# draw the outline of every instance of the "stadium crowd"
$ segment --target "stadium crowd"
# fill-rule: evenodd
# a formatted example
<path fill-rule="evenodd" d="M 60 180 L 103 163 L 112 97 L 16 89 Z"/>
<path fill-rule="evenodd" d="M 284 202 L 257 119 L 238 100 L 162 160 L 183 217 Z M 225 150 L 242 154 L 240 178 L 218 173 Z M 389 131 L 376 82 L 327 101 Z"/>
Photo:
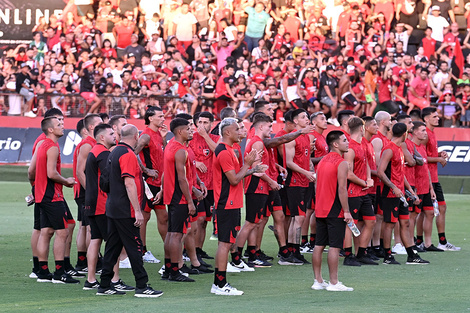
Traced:
<path fill-rule="evenodd" d="M 446 126 L 469 126 L 468 97 L 470 90 L 469 34 L 466 30 L 470 22 L 470 6 L 463 1 L 433 0 L 285 1 L 222 0 L 164 1 L 101 1 L 82 0 L 69 2 L 61 15 L 52 15 L 46 20 L 43 16 L 33 30 L 31 43 L 5 48 L 1 59 L 0 85 L 3 114 L 41 117 L 48 108 L 58 107 L 68 116 L 83 116 L 87 113 L 107 112 L 113 114 L 123 114 L 130 118 L 143 118 L 146 105 L 156 105 L 163 108 L 166 117 L 202 111 L 218 113 L 227 105 L 235 109 L 239 118 L 246 119 L 253 111 L 255 101 L 262 99 L 276 103 L 275 121 L 283 122 L 283 113 L 292 108 L 304 108 L 310 113 L 321 111 L 326 114 L 330 123 L 338 125 L 337 112 L 342 109 L 352 109 L 357 116 L 370 115 L 380 109 L 395 115 L 439 104 L 439 114 Z"/>

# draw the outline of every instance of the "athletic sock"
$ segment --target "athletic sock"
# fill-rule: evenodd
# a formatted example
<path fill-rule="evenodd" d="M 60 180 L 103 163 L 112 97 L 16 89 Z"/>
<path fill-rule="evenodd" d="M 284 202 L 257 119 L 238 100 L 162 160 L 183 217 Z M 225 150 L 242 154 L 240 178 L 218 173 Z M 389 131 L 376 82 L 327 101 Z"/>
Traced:
<path fill-rule="evenodd" d="M 45 274 L 49 273 L 48 264 L 48 262 L 46 261 L 38 261 L 39 271 L 39 273 L 44 274 Z"/>
<path fill-rule="evenodd" d="M 384 248 L 385 259 L 388 259 L 392 257 L 392 253 L 390 248 Z"/>
<path fill-rule="evenodd" d="M 87 260 L 86 256 L 87 252 L 77 252 L 78 256 L 77 263 L 77 265 L 85 265 L 87 264 Z"/>
<path fill-rule="evenodd" d="M 416 245 L 421 245 L 419 244 L 423 243 L 423 236 L 417 236 Z"/>
<path fill-rule="evenodd" d="M 304 246 L 308 241 L 308 235 L 302 235 L 301 238 L 301 246 Z"/>
<path fill-rule="evenodd" d="M 380 247 L 385 250 L 384 246 L 384 242 L 383 238 L 380 238 Z"/>
<path fill-rule="evenodd" d="M 372 246 L 373 249 L 376 250 L 380 250 L 380 245 L 376 246 Z"/>
<path fill-rule="evenodd" d="M 313 248 L 315 245 L 316 234 L 314 233 L 310 233 L 310 239 L 309 237 L 310 246 Z"/>
<path fill-rule="evenodd" d="M 39 262 L 38 257 L 33 256 L 33 269 L 34 271 L 38 271 L 40 267 L 39 266 Z"/>
<path fill-rule="evenodd" d="M 445 237 L 445 232 L 441 233 L 438 233 L 439 241 L 439 243 L 443 245 L 447 244 L 446 235 Z"/>
<path fill-rule="evenodd" d="M 179 269 L 178 262 L 174 262 L 176 263 L 169 263 L 171 264 L 170 269 L 170 275 L 175 276 L 178 274 Z"/>
<path fill-rule="evenodd" d="M 416 254 L 415 253 L 413 250 L 414 246 L 412 246 L 405 248 L 408 256 L 408 257 L 412 257 Z"/>
<path fill-rule="evenodd" d="M 142 252 L 143 255 L 148 251 L 146 245 L 143 245 Z"/>
<path fill-rule="evenodd" d="M 213 283 L 214 285 L 218 285 L 218 278 L 217 278 L 219 270 L 218 272 L 218 268 L 215 268 L 214 271 L 214 279 Z"/>
<path fill-rule="evenodd" d="M 300 254 L 300 244 L 293 244 L 293 248 L 292 252 L 294 255 L 295 256 L 299 256 Z"/>
<path fill-rule="evenodd" d="M 197 247 L 194 249 L 196 250 L 196 254 L 199 255 L 201 254 L 202 250 L 201 248 Z"/>
<path fill-rule="evenodd" d="M 66 270 L 72 269 L 73 267 L 71 265 L 70 261 L 70 257 L 64 257 L 64 266 Z"/>
<path fill-rule="evenodd" d="M 61 275 L 65 273 L 64 268 L 64 260 L 56 260 L 55 262 L 55 266 L 56 270 L 55 273 L 59 275 Z"/>
<path fill-rule="evenodd" d="M 286 246 L 290 254 L 291 253 L 293 252 L 293 244 L 291 243 L 287 243 L 287 245 Z"/>
<path fill-rule="evenodd" d="M 357 257 L 360 258 L 366 255 L 366 248 L 360 247 L 358 249 Z"/>
<path fill-rule="evenodd" d="M 288 257 L 289 255 L 289 251 L 287 247 L 288 246 L 283 246 L 279 248 L 279 254 L 283 257 Z"/>
<path fill-rule="evenodd" d="M 243 246 L 241 247 L 237 247 L 238 252 L 241 257 L 243 254 Z"/>
<path fill-rule="evenodd" d="M 256 247 L 254 246 L 247 246 L 247 248 L 249 256 L 249 260 L 252 261 L 256 260 Z"/>
<path fill-rule="evenodd" d="M 216 285 L 221 288 L 225 286 L 227 282 L 226 279 L 226 271 L 217 271 L 219 272 L 215 275 L 216 277 Z"/>
<path fill-rule="evenodd" d="M 352 247 L 346 247 L 348 248 L 344 248 L 345 256 L 346 257 L 348 257 L 352 255 Z"/>
<path fill-rule="evenodd" d="M 169 274 L 171 271 L 171 259 L 169 258 L 165 258 L 164 261 L 165 269 L 165 273 Z"/>
<path fill-rule="evenodd" d="M 239 265 L 241 262 L 240 256 L 237 250 L 236 252 L 232 252 L 231 255 L 232 259 L 232 263 L 236 264 L 234 265 Z"/>

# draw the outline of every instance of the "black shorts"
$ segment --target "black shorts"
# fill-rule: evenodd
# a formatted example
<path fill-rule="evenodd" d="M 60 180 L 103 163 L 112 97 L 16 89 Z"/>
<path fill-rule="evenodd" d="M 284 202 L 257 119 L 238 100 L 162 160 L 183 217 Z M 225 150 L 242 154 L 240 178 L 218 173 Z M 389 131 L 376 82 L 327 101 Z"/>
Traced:
<path fill-rule="evenodd" d="M 426 194 L 418 195 L 418 196 L 421 201 L 419 205 L 417 206 L 416 207 L 420 210 L 415 212 L 417 213 L 419 213 L 422 211 L 433 211 L 434 209 L 432 200 L 430 192 Z"/>
<path fill-rule="evenodd" d="M 188 219 L 189 215 L 188 204 L 179 204 L 173 205 L 169 204 L 168 207 L 168 232 L 172 232 L 186 234 L 187 229 L 188 225 Z"/>
<path fill-rule="evenodd" d="M 160 210 L 161 209 L 165 210 L 166 208 L 164 204 L 163 203 L 163 195 L 161 199 L 157 204 L 153 205 L 152 202 L 154 202 L 146 198 L 146 204 L 144 210 L 145 212 L 149 213 L 153 210 L 152 209 Z M 156 186 L 148 184 L 149 188 L 151 191 L 154 197 L 156 196 L 159 191 L 160 193 L 161 187 Z"/>
<path fill-rule="evenodd" d="M 75 201 L 77 205 L 77 217 L 78 221 L 81 221 L 83 227 L 84 226 L 88 226 L 89 224 L 89 220 L 87 214 L 86 215 L 84 210 L 85 203 L 85 199 L 83 198 L 76 198 Z"/>
<path fill-rule="evenodd" d="M 383 221 L 389 223 L 396 223 L 400 219 L 409 219 L 409 212 L 408 208 L 404 207 L 403 202 L 401 202 L 399 198 L 386 198 L 380 197 L 380 206 L 383 212 Z"/>
<path fill-rule="evenodd" d="M 56 202 L 43 202 L 38 204 L 40 211 L 40 228 L 53 228 L 54 230 L 67 229 L 68 225 L 67 207 L 65 201 L 58 201 Z"/>
<path fill-rule="evenodd" d="M 314 182 L 310 182 L 308 188 L 306 189 L 305 200 L 306 205 L 306 209 L 314 209 L 315 197 L 315 184 Z"/>
<path fill-rule="evenodd" d="M 35 230 L 39 230 L 41 229 L 40 216 L 40 207 L 36 202 L 34 205 L 34 216 L 33 229 Z"/>
<path fill-rule="evenodd" d="M 279 194 L 281 201 L 282 209 L 284 213 L 285 216 L 291 216 L 290 211 L 288 207 L 288 202 L 287 187 L 285 187 L 279 190 Z"/>
<path fill-rule="evenodd" d="M 346 224 L 342 218 L 320 218 L 316 217 L 316 232 L 315 245 L 318 246 L 329 246 L 329 247 L 342 249 L 345 234 L 345 230 Z"/>
<path fill-rule="evenodd" d="M 222 95 L 218 97 L 217 100 L 223 100 L 221 101 L 231 102 L 232 100 L 232 98 L 226 95 Z"/>
<path fill-rule="evenodd" d="M 290 213 L 291 216 L 305 216 L 306 210 L 306 197 L 307 188 L 309 187 L 289 187 L 287 188 L 288 198 L 288 206 Z"/>
<path fill-rule="evenodd" d="M 218 241 L 226 243 L 235 243 L 237 234 L 240 229 L 241 214 L 240 209 L 216 209 L 216 228 L 218 236 Z"/>
<path fill-rule="evenodd" d="M 196 208 L 198 217 L 205 217 L 207 221 L 211 221 L 212 212 L 214 205 L 214 197 L 213 190 L 207 190 L 207 195 L 203 200 L 199 202 Z"/>
<path fill-rule="evenodd" d="M 214 108 L 214 101 L 215 100 L 211 99 L 202 98 L 201 105 L 201 106 L 205 106 L 209 108 Z"/>
<path fill-rule="evenodd" d="M 438 182 L 436 183 L 432 183 L 434 191 L 436 195 L 436 200 L 437 200 L 439 205 L 444 205 L 446 204 L 442 187 L 440 183 Z"/>
<path fill-rule="evenodd" d="M 353 197 L 348 198 L 349 209 L 352 217 L 356 222 L 360 220 L 376 220 L 375 214 L 373 208 L 369 195 L 363 195 L 365 196 Z"/>
<path fill-rule="evenodd" d="M 264 194 L 248 193 L 250 194 L 245 194 L 246 221 L 253 223 L 259 223 L 263 217 L 263 213 L 265 210 L 268 198 L 268 195 Z"/>
<path fill-rule="evenodd" d="M 350 93 L 345 97 L 344 96 L 343 100 L 346 105 L 354 107 L 359 104 L 359 103 L 355 97 L 351 94 Z"/>
<path fill-rule="evenodd" d="M 108 225 L 106 214 L 101 214 L 103 215 L 95 215 L 89 216 L 89 219 L 91 231 L 91 239 L 101 239 L 105 241 L 107 240 L 108 236 L 107 223 Z"/>
<path fill-rule="evenodd" d="M 371 201 L 371 203 L 373 207 L 374 214 L 377 214 L 377 199 L 376 194 L 368 194 L 369 198 Z"/>
<path fill-rule="evenodd" d="M 283 209 L 282 203 L 280 195 L 280 190 L 270 190 L 269 193 L 266 205 L 266 208 L 263 214 L 264 216 L 268 216 L 269 217 L 273 212 L 278 211 L 282 211 Z"/>
<path fill-rule="evenodd" d="M 75 221 L 71 212 L 66 201 L 64 201 L 65 209 L 66 207 L 67 220 L 68 224 L 75 224 Z"/>

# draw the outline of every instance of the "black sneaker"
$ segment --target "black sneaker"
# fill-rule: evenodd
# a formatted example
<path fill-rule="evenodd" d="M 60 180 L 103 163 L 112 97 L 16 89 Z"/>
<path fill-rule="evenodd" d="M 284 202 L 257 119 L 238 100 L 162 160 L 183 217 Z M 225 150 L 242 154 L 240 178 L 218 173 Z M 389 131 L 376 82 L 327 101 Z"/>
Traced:
<path fill-rule="evenodd" d="M 393 256 L 388 256 L 390 257 L 384 258 L 383 264 L 388 265 L 400 265 L 400 263 L 398 261 L 397 262 Z"/>
<path fill-rule="evenodd" d="M 342 248 L 339 253 L 339 256 L 342 257 L 346 257 L 345 252 Z"/>
<path fill-rule="evenodd" d="M 138 297 L 155 298 L 159 297 L 163 295 L 163 293 L 162 291 L 154 290 L 154 289 L 147 285 L 145 288 L 141 289 L 136 289 L 135 291 L 135 295 L 133 296 Z"/>
<path fill-rule="evenodd" d="M 196 281 L 192 279 L 183 275 L 183 274 L 178 271 L 176 275 L 174 275 L 170 274 L 168 279 L 169 281 L 180 282 L 194 282 Z"/>
<path fill-rule="evenodd" d="M 61 284 L 79 284 L 80 282 L 80 281 L 73 278 L 69 275 L 65 273 L 61 275 L 54 273 L 52 280 L 52 283 Z"/>
<path fill-rule="evenodd" d="M 202 265 L 201 265 L 198 267 L 191 265 L 191 270 L 198 272 L 196 273 L 199 274 L 212 273 L 215 271 L 213 270 L 208 268 Z"/>
<path fill-rule="evenodd" d="M 214 259 L 214 257 L 209 256 L 204 250 L 200 249 L 199 248 L 197 252 L 198 256 L 200 256 L 201 258 L 208 259 Z"/>
<path fill-rule="evenodd" d="M 102 296 L 117 295 L 125 295 L 126 293 L 122 291 L 117 290 L 112 287 L 105 288 L 99 287 L 98 288 L 96 295 Z"/>
<path fill-rule="evenodd" d="M 345 257 L 343 263 L 343 265 L 348 266 L 361 266 L 361 263 L 359 263 L 354 255 L 355 254 L 351 254 L 351 255 Z"/>
<path fill-rule="evenodd" d="M 424 244 L 419 244 L 421 245 L 416 245 L 412 248 L 415 250 L 419 253 L 425 253 L 426 251 L 424 247 Z"/>
<path fill-rule="evenodd" d="M 243 258 L 246 259 L 248 259 L 249 255 L 248 249 L 247 251 L 246 249 L 243 255 Z"/>
<path fill-rule="evenodd" d="M 367 254 L 366 254 L 371 260 L 376 261 L 380 260 L 380 258 L 375 255 L 375 251 L 374 251 L 375 249 L 371 247 L 368 247 L 367 250 Z"/>
<path fill-rule="evenodd" d="M 212 265 L 205 262 L 202 258 L 198 256 L 198 260 L 200 264 L 208 268 L 211 268 L 212 266 Z"/>
<path fill-rule="evenodd" d="M 98 289 L 99 287 L 100 286 L 98 281 L 92 282 L 94 283 L 90 283 L 87 279 L 84 284 L 83 290 L 89 290 Z"/>
<path fill-rule="evenodd" d="M 299 260 L 304 264 L 310 264 L 312 263 L 305 259 L 305 257 L 301 254 L 297 254 L 299 255 L 294 255 L 294 257 L 298 260 Z"/>
<path fill-rule="evenodd" d="M 249 259 L 247 263 L 248 266 L 253 268 L 254 267 L 262 268 L 265 267 L 271 267 L 272 265 L 273 264 L 264 260 L 257 259 L 250 261 Z"/>
<path fill-rule="evenodd" d="M 126 292 L 127 291 L 131 291 L 135 290 L 135 288 L 126 284 L 120 279 L 115 283 L 111 282 L 111 287 L 112 287 L 117 290 Z"/>
<path fill-rule="evenodd" d="M 381 248 L 374 248 L 373 251 L 374 251 L 374 255 L 379 258 L 384 258 L 385 256 L 384 250 Z"/>
<path fill-rule="evenodd" d="M 265 254 L 264 251 L 260 250 L 259 249 L 259 253 L 257 253 L 257 258 L 260 259 L 267 261 L 273 261 L 274 258 L 270 256 Z"/>
<path fill-rule="evenodd" d="M 49 272 L 45 273 L 38 272 L 37 275 L 37 282 L 43 283 L 48 282 L 48 283 L 52 282 L 53 274 Z"/>
<path fill-rule="evenodd" d="M 363 257 L 359 257 L 355 259 L 362 265 L 378 265 L 378 263 L 374 262 L 371 258 L 366 255 L 361 256 Z"/>
<path fill-rule="evenodd" d="M 296 258 L 291 254 L 287 257 L 280 256 L 280 258 L 278 262 L 279 265 L 303 265 L 304 263 Z"/>
<path fill-rule="evenodd" d="M 71 269 L 66 269 L 65 273 L 71 276 L 71 277 L 78 278 L 83 278 L 87 275 L 80 273 L 73 268 L 69 268 Z"/>
<path fill-rule="evenodd" d="M 428 247 L 424 247 L 424 250 L 427 252 L 443 252 L 445 251 L 436 247 L 432 244 Z"/>
<path fill-rule="evenodd" d="M 416 264 L 421 265 L 429 264 L 431 262 L 422 259 L 418 254 L 414 254 L 412 257 L 408 257 L 407 260 L 406 264 L 412 265 Z"/>
<path fill-rule="evenodd" d="M 168 280 L 169 278 L 169 272 L 166 271 L 165 270 L 161 276 L 161 280 Z"/>
<path fill-rule="evenodd" d="M 186 273 L 192 275 L 200 274 L 198 272 L 190 268 L 185 264 L 183 264 L 183 265 L 180 269 L 181 272 Z"/>
<path fill-rule="evenodd" d="M 83 274 L 87 274 L 88 272 L 88 270 L 87 265 L 78 265 L 75 267 L 75 271 L 77 271 L 79 273 Z"/>

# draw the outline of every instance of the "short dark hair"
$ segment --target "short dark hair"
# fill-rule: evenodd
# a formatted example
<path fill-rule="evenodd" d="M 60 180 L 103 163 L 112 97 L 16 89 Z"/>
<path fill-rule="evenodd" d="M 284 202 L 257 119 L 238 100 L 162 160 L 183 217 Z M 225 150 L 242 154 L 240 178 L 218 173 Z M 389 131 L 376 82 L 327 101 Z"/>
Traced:
<path fill-rule="evenodd" d="M 342 125 L 343 120 L 347 117 L 354 115 L 354 111 L 350 110 L 342 110 L 338 112 L 337 117 L 339 124 Z"/>
<path fill-rule="evenodd" d="M 85 128 L 84 123 L 84 119 L 80 119 L 77 123 L 76 128 L 77 133 L 80 134 L 83 129 Z"/>
<path fill-rule="evenodd" d="M 403 123 L 396 123 L 392 128 L 393 137 L 400 137 L 404 135 L 407 131 L 407 126 Z"/>
<path fill-rule="evenodd" d="M 289 110 L 285 112 L 284 115 L 284 120 L 285 122 L 289 122 L 293 123 L 292 116 L 292 114 L 293 110 Z"/>
<path fill-rule="evenodd" d="M 364 120 L 365 124 L 369 123 L 375 120 L 375 118 L 370 116 L 366 116 L 362 118 Z"/>
<path fill-rule="evenodd" d="M 410 111 L 409 115 L 412 117 L 413 117 L 413 116 L 418 118 L 421 119 L 421 110 L 419 109 L 414 109 Z"/>
<path fill-rule="evenodd" d="M 360 118 L 355 116 L 350 119 L 349 118 L 348 124 L 349 130 L 350 128 L 350 133 L 354 133 L 355 132 L 361 127 L 365 125 L 365 122 Z"/>
<path fill-rule="evenodd" d="M 193 116 L 189 115 L 191 114 L 185 113 L 180 113 L 176 115 L 175 118 L 181 118 L 187 120 L 188 120 L 188 121 L 193 119 Z"/>
<path fill-rule="evenodd" d="M 264 106 L 269 104 L 269 102 L 264 100 L 260 100 L 255 103 L 254 108 L 255 112 L 257 112 L 261 110 Z"/>
<path fill-rule="evenodd" d="M 200 113 L 196 119 L 196 116 L 194 116 L 194 122 L 196 123 L 198 119 L 202 117 L 203 118 L 208 118 L 210 122 L 213 122 L 214 121 L 214 117 L 213 114 L 207 111 L 204 111 Z"/>
<path fill-rule="evenodd" d="M 149 125 L 150 123 L 149 117 L 155 115 L 155 111 L 162 111 L 162 109 L 160 107 L 156 106 L 148 106 L 144 116 L 145 125 Z"/>
<path fill-rule="evenodd" d="M 107 129 L 112 129 L 112 126 L 108 124 L 102 123 L 98 125 L 94 128 L 94 138 L 97 139 L 98 135 Z"/>
<path fill-rule="evenodd" d="M 88 130 L 89 130 L 89 128 L 92 123 L 92 121 L 96 118 L 101 118 L 99 114 L 92 113 L 94 114 L 89 114 L 83 119 L 85 128 Z"/>
<path fill-rule="evenodd" d="M 109 119 L 109 117 L 108 113 L 104 112 L 103 113 L 99 113 L 99 115 L 102 120 L 107 119 Z"/>
<path fill-rule="evenodd" d="M 404 121 L 406 118 L 411 118 L 411 116 L 406 114 L 402 114 L 397 116 L 397 121 L 400 122 Z"/>
<path fill-rule="evenodd" d="M 421 112 L 421 116 L 424 121 L 424 119 L 425 117 L 432 114 L 438 110 L 434 107 L 425 107 L 427 108 L 423 108 Z"/>
<path fill-rule="evenodd" d="M 257 114 L 253 117 L 252 125 L 254 128 L 257 124 L 262 123 L 271 123 L 273 122 L 271 118 L 265 114 L 261 112 Z"/>
<path fill-rule="evenodd" d="M 412 124 L 413 122 L 413 127 L 411 131 L 412 132 L 413 132 L 418 129 L 418 128 L 422 126 L 426 126 L 427 125 L 423 122 L 419 121 L 413 121 Z"/>
<path fill-rule="evenodd" d="M 56 116 L 63 116 L 63 114 L 61 110 L 57 108 L 49 108 L 44 114 L 44 118 Z"/>
<path fill-rule="evenodd" d="M 174 118 L 170 123 L 170 131 L 174 134 L 175 134 L 176 129 L 180 127 L 189 125 L 189 121 L 187 119 L 181 118 Z"/>
<path fill-rule="evenodd" d="M 45 117 L 41 122 L 41 129 L 43 132 L 43 133 L 47 135 L 48 129 L 49 128 L 53 126 L 53 124 L 52 124 L 54 119 L 58 119 L 56 118 L 58 117 L 52 116 L 48 117 Z"/>
<path fill-rule="evenodd" d="M 329 132 L 326 138 L 327 145 L 329 146 L 330 150 L 334 142 L 338 141 L 341 136 L 344 135 L 344 132 L 339 130 L 333 130 Z"/>
<path fill-rule="evenodd" d="M 109 125 L 114 126 L 118 124 L 119 119 L 123 118 L 126 119 L 126 116 L 124 115 L 114 115 L 109 119 L 108 123 Z"/>
<path fill-rule="evenodd" d="M 236 113 L 234 109 L 230 107 L 224 107 L 220 112 L 220 119 L 222 120 L 228 117 L 236 117 Z"/>
<path fill-rule="evenodd" d="M 308 112 L 304 109 L 301 108 L 297 109 L 296 109 L 292 111 L 292 120 L 293 122 L 295 118 L 302 113 L 305 113 L 303 112 L 307 113 Z"/>

